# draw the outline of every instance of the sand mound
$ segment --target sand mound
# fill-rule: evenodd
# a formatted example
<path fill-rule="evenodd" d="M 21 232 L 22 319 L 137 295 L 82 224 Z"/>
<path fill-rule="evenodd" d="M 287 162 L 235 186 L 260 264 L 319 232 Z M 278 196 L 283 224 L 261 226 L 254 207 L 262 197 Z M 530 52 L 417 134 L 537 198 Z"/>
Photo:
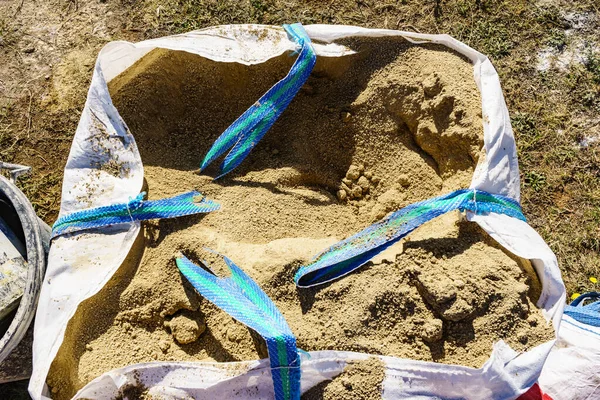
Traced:
<path fill-rule="evenodd" d="M 154 50 L 109 84 L 114 102 L 135 136 L 144 163 L 149 197 L 155 199 L 197 189 L 222 204 L 222 210 L 207 215 L 145 223 L 143 232 L 118 274 L 94 297 L 84 302 L 69 325 L 65 339 L 47 379 L 57 400 L 68 398 L 79 388 L 105 371 L 132 363 L 156 360 L 205 360 L 228 361 L 254 359 L 267 356 L 262 339 L 197 295 L 176 269 L 173 257 L 179 250 L 195 260 L 205 257 L 204 246 L 225 254 L 252 276 L 280 307 L 304 350 L 348 350 L 479 367 L 489 357 L 493 342 L 504 338 L 515 350 L 524 350 L 553 337 L 534 304 L 540 285 L 529 263 L 506 253 L 481 230 L 454 212 L 430 222 L 350 276 L 316 289 L 296 289 L 291 278 L 296 270 L 323 249 L 407 204 L 468 186 L 483 142 L 479 95 L 472 76 L 472 66 L 464 59 L 440 46 L 412 46 L 400 39 L 371 41 L 362 39 L 346 42 L 359 53 L 341 58 L 320 58 L 310 79 L 274 127 L 240 167 L 221 181 L 195 173 L 204 154 L 221 132 L 288 70 L 294 59 L 285 55 L 256 66 L 213 62 L 188 53 Z"/>

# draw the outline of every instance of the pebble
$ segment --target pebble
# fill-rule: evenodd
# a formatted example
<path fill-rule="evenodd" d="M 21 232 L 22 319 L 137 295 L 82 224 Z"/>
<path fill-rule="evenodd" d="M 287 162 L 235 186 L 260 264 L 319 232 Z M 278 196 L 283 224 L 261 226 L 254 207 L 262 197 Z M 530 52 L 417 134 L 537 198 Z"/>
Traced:
<path fill-rule="evenodd" d="M 364 176 L 361 176 L 358 180 L 358 184 L 363 190 L 363 192 L 367 192 L 368 191 L 370 187 L 370 183 L 368 179 Z"/>
<path fill-rule="evenodd" d="M 402 174 L 398 177 L 397 181 L 401 186 L 406 187 L 410 186 L 410 181 L 408 175 L 404 174 Z"/>
<path fill-rule="evenodd" d="M 386 210 L 384 206 L 380 204 L 375 204 L 372 209 L 371 212 L 371 220 L 374 222 L 380 220 L 386 216 Z"/>
<path fill-rule="evenodd" d="M 177 342 L 181 344 L 187 344 L 196 341 L 206 329 L 206 325 L 204 321 L 191 318 L 185 315 L 178 315 L 171 320 L 170 325 L 172 335 Z"/>
<path fill-rule="evenodd" d="M 342 377 L 341 380 L 342 385 L 348 390 L 350 391 L 354 389 L 353 388 L 352 383 L 348 377 Z"/>
<path fill-rule="evenodd" d="M 164 340 L 163 340 L 159 342 L 159 346 L 160 350 L 164 353 L 166 353 L 170 346 L 170 344 L 168 341 Z"/>
<path fill-rule="evenodd" d="M 527 318 L 527 322 L 531 325 L 529 326 L 537 326 L 538 324 L 538 322 L 536 318 L 532 315 L 531 315 Z"/>
<path fill-rule="evenodd" d="M 365 171 L 364 174 L 365 177 L 370 180 L 372 179 L 373 175 L 371 171 Z"/>
<path fill-rule="evenodd" d="M 461 321 L 471 317 L 476 310 L 474 306 L 466 301 L 466 300 L 460 297 L 454 301 L 449 309 L 443 310 L 445 307 L 438 306 L 438 310 L 440 310 L 441 315 L 447 320 L 455 322 Z"/>
<path fill-rule="evenodd" d="M 342 202 L 346 200 L 347 198 L 347 194 L 345 190 L 341 189 L 339 191 L 338 189 L 337 196 L 338 200 Z"/>
<path fill-rule="evenodd" d="M 517 338 L 522 344 L 526 344 L 528 341 L 528 336 L 524 334 L 521 333 L 517 335 Z"/>
<path fill-rule="evenodd" d="M 346 184 L 342 182 L 342 184 L 340 186 L 343 191 L 345 191 L 348 196 L 350 196 L 352 192 L 352 190 L 350 188 L 351 185 L 346 185 Z"/>
<path fill-rule="evenodd" d="M 346 178 L 352 180 L 352 181 L 357 180 L 360 176 L 360 172 L 359 168 L 355 165 L 350 165 L 350 166 L 346 174 Z"/>
<path fill-rule="evenodd" d="M 383 205 L 386 210 L 390 211 L 395 210 L 399 207 L 400 203 L 401 196 L 399 191 L 395 189 L 390 189 L 378 196 L 378 202 Z"/>
<path fill-rule="evenodd" d="M 432 319 L 427 321 L 423 327 L 421 331 L 421 337 L 424 341 L 429 342 L 434 342 L 442 339 L 443 333 L 443 322 L 439 319 Z"/>
<path fill-rule="evenodd" d="M 355 185 L 352 189 L 352 196 L 357 199 L 363 198 L 362 197 L 363 192 L 361 187 L 357 185 Z"/>
<path fill-rule="evenodd" d="M 374 175 L 373 176 L 371 180 L 373 184 L 378 184 L 381 180 L 382 179 L 378 176 Z"/>
<path fill-rule="evenodd" d="M 227 330 L 227 337 L 229 341 L 234 342 L 240 342 L 241 340 L 241 339 L 235 330 L 235 328 L 231 328 Z"/>
<path fill-rule="evenodd" d="M 465 287 L 465 282 L 457 279 L 458 280 L 454 280 L 454 285 L 457 287 L 455 288 L 461 289 Z"/>
<path fill-rule="evenodd" d="M 342 184 L 343 183 L 349 187 L 353 186 L 352 185 L 352 181 L 351 180 L 347 178 L 343 178 L 342 180 Z"/>
<path fill-rule="evenodd" d="M 352 116 L 352 114 L 348 112 L 342 112 L 341 117 L 343 122 L 349 122 Z"/>

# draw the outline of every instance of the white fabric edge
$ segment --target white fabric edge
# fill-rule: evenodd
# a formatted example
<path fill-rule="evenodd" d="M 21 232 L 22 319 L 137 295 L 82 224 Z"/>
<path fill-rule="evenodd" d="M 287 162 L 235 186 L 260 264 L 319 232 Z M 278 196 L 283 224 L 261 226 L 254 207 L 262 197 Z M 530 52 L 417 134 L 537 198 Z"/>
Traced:
<path fill-rule="evenodd" d="M 493 356 L 479 369 L 452 365 L 452 380 L 447 379 L 449 365 L 361 353 L 340 351 L 315 351 L 302 356 L 301 393 L 305 392 L 324 381 L 330 380 L 342 373 L 347 364 L 365 360 L 374 357 L 378 358 L 385 364 L 385 375 L 381 389 L 382 399 L 457 398 L 505 400 L 515 398 L 515 385 L 523 385 L 519 380 L 528 379 L 532 385 L 535 380 L 517 360 L 513 351 L 501 341 L 495 345 Z M 273 399 L 269 360 L 263 360 L 224 363 L 204 362 L 152 362 L 135 364 L 110 371 L 95 379 L 75 394 L 74 400 L 89 398 L 108 400 L 117 397 L 122 389 L 130 385 L 146 387 L 150 395 L 157 394 L 163 399 L 193 398 L 198 399 L 238 399 L 244 388 L 249 388 L 247 398 Z M 550 344 L 544 344 L 541 353 L 546 351 Z M 184 387 L 177 383 L 182 381 L 190 382 Z"/>
<path fill-rule="evenodd" d="M 596 367 L 600 364 L 600 328 L 579 322 L 565 314 L 562 319 L 561 329 L 557 343 L 550 353 L 539 378 L 539 384 L 543 392 L 548 394 L 553 400 L 577 400 L 594 399 L 600 397 L 600 378 Z"/>
<path fill-rule="evenodd" d="M 75 313 L 79 304 L 99 291 L 113 275 L 126 257 L 140 229 L 140 223 L 113 226 L 100 235 L 93 232 L 63 236 L 52 241 L 49 254 L 45 279 L 41 289 L 34 327 L 33 358 L 33 369 L 29 387 L 30 396 L 36 399 L 48 399 L 45 380 L 51 363 L 63 341 L 67 323 Z M 143 183 L 143 166 L 133 137 L 110 99 L 107 84 L 97 59 L 86 102 L 77 128 L 64 173 L 60 216 L 85 208 L 102 206 L 117 202 L 125 202 L 139 193 Z M 116 177 L 102 170 L 102 164 L 106 156 L 118 156 L 123 168 L 129 171 L 122 177 Z M 97 259 L 86 250 L 97 247 L 103 259 Z"/>

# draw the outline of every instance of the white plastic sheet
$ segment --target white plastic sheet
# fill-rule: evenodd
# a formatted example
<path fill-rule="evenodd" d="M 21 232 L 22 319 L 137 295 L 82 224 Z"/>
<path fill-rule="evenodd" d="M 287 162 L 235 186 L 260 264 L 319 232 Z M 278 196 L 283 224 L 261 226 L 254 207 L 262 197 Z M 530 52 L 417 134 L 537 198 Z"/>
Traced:
<path fill-rule="evenodd" d="M 600 398 L 600 328 L 590 325 L 581 323 L 564 314 L 556 346 L 552 350 L 544 366 L 539 382 L 542 391 L 547 394 L 554 400 L 588 400 Z"/>
<path fill-rule="evenodd" d="M 82 209 L 126 201 L 140 193 L 143 179 L 143 166 L 134 139 L 111 102 L 106 83 L 153 49 L 158 47 L 191 52 L 215 61 L 257 64 L 296 48 L 281 28 L 249 25 L 214 27 L 179 35 L 136 43 L 114 42 L 105 46 L 98 58 L 87 100 L 74 140 L 65 171 L 61 208 L 61 216 Z M 35 326 L 34 368 L 29 390 L 34 400 L 50 398 L 45 381 L 50 366 L 62 343 L 67 324 L 81 302 L 97 293 L 116 271 L 126 256 L 140 230 L 139 223 L 130 223 L 95 232 L 60 237 L 53 242 L 48 261 L 48 270 L 41 294 Z M 519 355 L 501 340 L 495 345 L 489 361 L 479 369 L 387 357 L 381 357 L 387 366 L 383 397 L 388 399 L 419 398 L 511 399 L 526 391 L 537 379 L 554 341 L 540 345 Z M 304 28 L 315 43 L 316 54 L 321 57 L 342 57 L 353 52 L 335 40 L 356 36 L 382 37 L 399 36 L 414 42 L 435 42 L 449 47 L 467 56 L 473 63 L 475 80 L 481 92 L 484 127 L 485 158 L 476 168 L 471 187 L 519 199 L 519 174 L 515 143 L 498 77 L 490 61 L 483 55 L 447 35 L 431 35 L 347 26 L 311 25 Z M 229 366 L 206 363 L 149 363 L 130 366 L 109 372 L 89 383 L 75 398 L 109 398 L 136 378 L 153 394 L 160 394 L 166 398 L 181 398 L 189 395 L 198 399 L 233 398 L 233 393 L 247 393 L 246 398 L 273 399 L 267 360 L 242 363 L 234 370 Z M 558 330 L 564 304 L 564 288 L 555 256 L 537 233 L 526 223 L 500 215 L 492 214 L 485 216 L 468 215 L 508 250 L 522 257 L 531 258 L 544 286 L 539 304 Z M 302 363 L 302 391 L 341 372 L 346 362 L 369 357 L 363 353 L 315 352 Z M 94 146 L 103 145 L 110 150 L 105 156 L 119 157 L 120 162 L 125 162 L 129 172 L 125 178 L 117 178 L 98 169 Z"/>

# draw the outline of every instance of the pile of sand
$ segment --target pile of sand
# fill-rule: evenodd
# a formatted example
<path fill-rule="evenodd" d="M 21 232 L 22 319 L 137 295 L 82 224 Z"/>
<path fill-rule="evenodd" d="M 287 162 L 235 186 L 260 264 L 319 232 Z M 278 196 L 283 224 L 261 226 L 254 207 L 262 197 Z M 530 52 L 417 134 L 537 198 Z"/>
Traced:
<path fill-rule="evenodd" d="M 204 246 L 227 255 L 259 283 L 282 311 L 304 350 L 348 350 L 479 367 L 489 356 L 494 342 L 502 339 L 521 352 L 553 336 L 534 304 L 540 285 L 529 263 L 506 253 L 479 228 L 454 212 L 430 222 L 350 276 L 318 288 L 298 290 L 291 280 L 296 270 L 325 248 L 405 205 L 468 186 L 482 146 L 482 128 L 480 100 L 468 61 L 444 48 L 431 45 L 413 46 L 400 39 L 347 41 L 358 54 L 341 58 L 319 58 L 310 79 L 266 137 L 237 170 L 215 183 L 210 176 L 196 174 L 200 162 L 218 135 L 275 82 L 286 74 L 294 59 L 284 55 L 255 66 L 215 62 L 184 52 L 154 50 L 109 84 L 114 103 L 135 136 L 144 163 L 149 197 L 157 199 L 196 189 L 222 204 L 222 210 L 207 215 L 147 222 L 130 255 L 110 282 L 95 296 L 82 303 L 68 327 L 65 339 L 47 379 L 56 399 L 66 399 L 92 379 L 113 368 L 144 361 L 206 360 L 227 361 L 255 359 L 268 356 L 261 338 L 200 297 L 178 272 L 173 256 L 180 251 L 195 260 L 205 257 Z M 206 172 L 215 177 L 216 168 Z"/>

